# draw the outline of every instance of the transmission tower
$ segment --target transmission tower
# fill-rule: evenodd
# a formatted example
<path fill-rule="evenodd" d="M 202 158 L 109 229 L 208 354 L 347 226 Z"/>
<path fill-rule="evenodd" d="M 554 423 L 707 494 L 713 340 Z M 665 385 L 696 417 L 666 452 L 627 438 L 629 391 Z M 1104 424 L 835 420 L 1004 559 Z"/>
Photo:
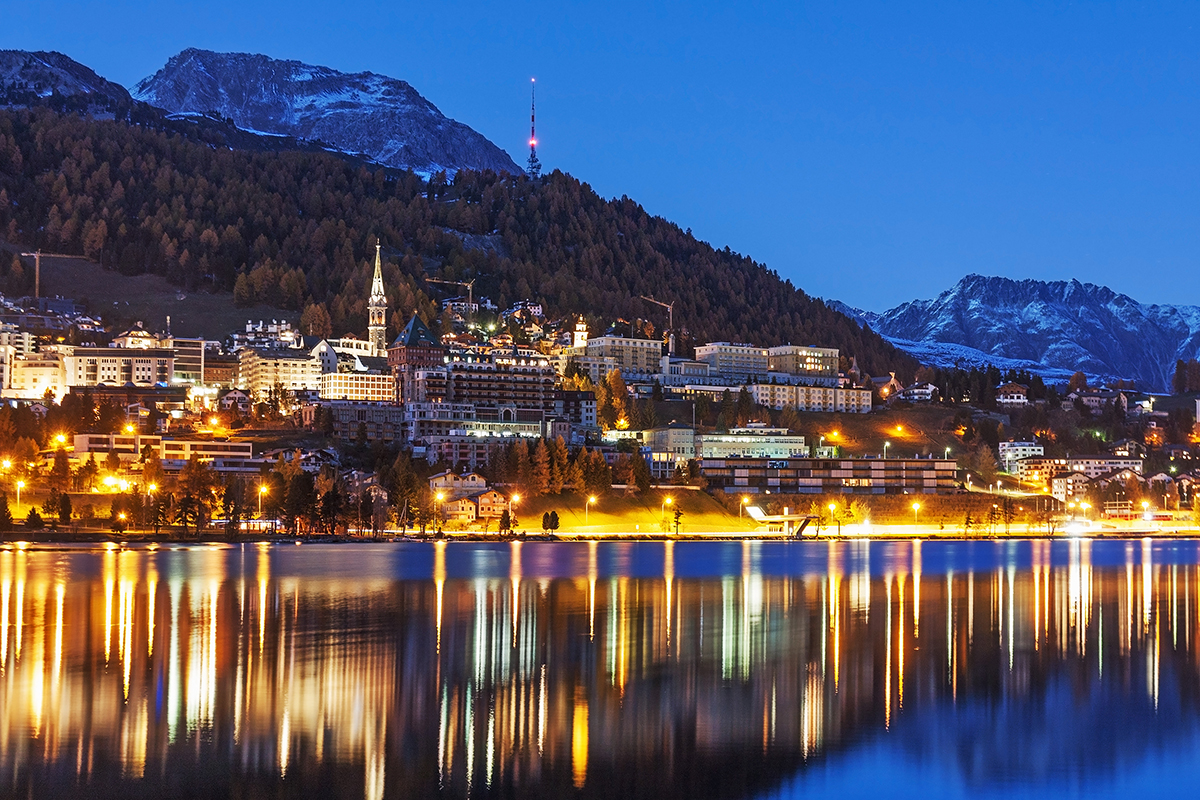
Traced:
<path fill-rule="evenodd" d="M 536 79 L 531 77 L 531 131 L 529 143 L 530 147 L 530 153 L 528 161 L 528 171 L 530 178 L 537 179 L 540 175 L 541 165 L 536 153 L 536 147 L 537 143 L 535 127 L 536 95 Z"/>

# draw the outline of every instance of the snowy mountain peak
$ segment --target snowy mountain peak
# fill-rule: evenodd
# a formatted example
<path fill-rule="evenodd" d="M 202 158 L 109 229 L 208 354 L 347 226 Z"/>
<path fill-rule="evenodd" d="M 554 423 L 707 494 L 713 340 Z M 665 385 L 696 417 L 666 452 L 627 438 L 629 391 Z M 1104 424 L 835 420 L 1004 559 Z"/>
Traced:
<path fill-rule="evenodd" d="M 969 274 L 934 299 L 907 302 L 881 314 L 863 312 L 835 301 L 830 304 L 860 321 L 925 362 L 944 366 L 985 363 L 1021 363 L 1053 379 L 1079 370 L 1099 377 L 1134 379 L 1147 389 L 1168 389 L 1177 359 L 1195 358 L 1200 350 L 1200 306 L 1144 305 L 1109 288 L 1076 280 L 1058 281 L 1018 280 Z"/>
<path fill-rule="evenodd" d="M 220 53 L 190 48 L 171 58 L 161 70 L 134 86 L 133 96 L 175 114 L 209 114 L 231 119 L 236 126 L 250 131 L 322 141 L 347 153 L 360 155 L 381 164 L 428 174 L 443 169 L 452 172 L 462 168 L 521 172 L 509 155 L 470 127 L 448 118 L 405 81 L 369 72 L 350 73 L 290 60 L 276 60 L 260 54 Z"/>

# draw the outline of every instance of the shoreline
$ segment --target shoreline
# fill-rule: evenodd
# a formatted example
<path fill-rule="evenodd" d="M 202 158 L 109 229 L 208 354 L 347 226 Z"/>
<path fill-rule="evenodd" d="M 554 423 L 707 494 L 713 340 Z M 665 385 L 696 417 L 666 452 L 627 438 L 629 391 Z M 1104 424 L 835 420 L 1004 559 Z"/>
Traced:
<path fill-rule="evenodd" d="M 488 535 L 470 532 L 445 532 L 441 535 L 412 533 L 383 535 L 376 537 L 337 535 L 306 536 L 268 535 L 225 537 L 221 535 L 180 537 L 161 534 L 118 534 L 94 531 L 65 536 L 61 532 L 39 531 L 28 534 L 6 533 L 0 536 L 0 548 L 16 545 L 71 545 L 104 544 L 130 545 L 153 544 L 177 546 L 267 544 L 346 544 L 438 543 L 575 543 L 608 542 L 630 543 L 643 542 L 885 542 L 938 541 L 961 542 L 1044 541 L 1129 541 L 1149 539 L 1176 540 L 1200 539 L 1200 528 L 1167 530 L 1157 529 L 1053 534 L 1022 532 L 975 535 L 944 531 L 926 532 L 904 531 L 892 533 L 837 533 L 798 537 L 766 532 L 707 532 L 675 535 L 659 533 L 559 534 L 530 533 L 524 534 Z"/>

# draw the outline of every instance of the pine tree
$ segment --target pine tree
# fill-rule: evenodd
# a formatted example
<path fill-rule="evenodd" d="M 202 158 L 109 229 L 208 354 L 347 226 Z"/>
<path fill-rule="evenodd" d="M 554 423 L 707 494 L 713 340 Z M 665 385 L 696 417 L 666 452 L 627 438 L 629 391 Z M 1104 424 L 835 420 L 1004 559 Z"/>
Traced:
<path fill-rule="evenodd" d="M 12 530 L 13 526 L 13 518 L 6 493 L 0 493 L 0 532 L 7 532 Z"/>

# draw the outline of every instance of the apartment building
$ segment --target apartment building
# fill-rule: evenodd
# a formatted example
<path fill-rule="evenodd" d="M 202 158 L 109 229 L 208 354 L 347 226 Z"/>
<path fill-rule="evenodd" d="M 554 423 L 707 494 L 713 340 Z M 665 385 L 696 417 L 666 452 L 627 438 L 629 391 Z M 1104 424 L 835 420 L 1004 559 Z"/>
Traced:
<path fill-rule="evenodd" d="M 724 433 L 706 433 L 699 436 L 701 457 L 705 459 L 750 458 L 768 458 L 775 459 L 799 457 L 807 457 L 809 453 L 804 436 L 791 434 L 787 428 L 774 428 L 758 425 L 753 425 L 743 428 L 734 428 Z"/>
<path fill-rule="evenodd" d="M 123 385 L 129 383 L 141 386 L 171 382 L 174 375 L 175 352 L 171 349 L 155 348 L 81 347 L 63 346 L 61 350 L 66 383 L 70 386 Z"/>
<path fill-rule="evenodd" d="M 357 401 L 394 402 L 396 394 L 394 377 L 390 374 L 378 374 L 354 372 L 329 372 L 318 375 L 318 396 L 323 399 L 336 399 Z"/>
<path fill-rule="evenodd" d="M 1011 473 L 1017 468 L 1017 463 L 1024 459 L 1044 456 L 1044 447 L 1036 442 L 1028 441 L 1008 441 L 999 443 L 998 447 L 999 459 L 1004 470 Z"/>
<path fill-rule="evenodd" d="M 769 367 L 769 349 L 755 345 L 726 342 L 711 342 L 695 348 L 695 360 L 705 362 L 709 365 L 711 371 L 726 379 L 730 383 L 739 385 L 765 380 Z"/>
<path fill-rule="evenodd" d="M 238 351 L 238 368 L 236 380 L 237 387 L 246 390 L 256 397 L 264 395 L 278 385 L 289 390 L 318 390 L 320 386 L 320 363 L 309 351 L 300 349 L 245 347 Z"/>
<path fill-rule="evenodd" d="M 779 384 L 753 384 L 748 389 L 756 403 L 778 410 L 790 406 L 799 411 L 857 413 L 869 413 L 872 409 L 872 392 L 867 389 Z"/>
<path fill-rule="evenodd" d="M 66 375 L 61 354 L 52 353 L 36 353 L 13 357 L 4 396 L 26 399 L 40 399 L 49 391 L 57 398 L 61 398 L 67 391 Z"/>
<path fill-rule="evenodd" d="M 663 342 L 656 340 L 613 336 L 589 337 L 583 354 L 593 358 L 612 359 L 624 379 L 628 380 L 652 380 L 657 376 L 663 351 Z"/>
<path fill-rule="evenodd" d="M 953 460 L 935 458 L 889 459 L 874 458 L 848 459 L 792 458 L 781 459 L 759 458 L 702 459 L 701 473 L 711 486 L 727 493 L 752 494 L 867 494 L 928 494 L 953 492 L 955 488 L 955 464 Z"/>
<path fill-rule="evenodd" d="M 808 379 L 814 385 L 837 386 L 838 380 L 840 351 L 835 348 L 826 348 L 794 345 L 790 344 L 768 348 L 768 367 L 770 371 Z"/>
<path fill-rule="evenodd" d="M 1048 485 L 1055 475 L 1066 472 L 1079 472 L 1092 479 L 1114 472 L 1128 469 L 1139 475 L 1143 474 L 1143 459 L 1139 457 L 1130 457 L 1103 454 L 1056 458 L 1034 457 L 1016 461 L 1018 478 L 1022 481 L 1041 483 Z"/>

